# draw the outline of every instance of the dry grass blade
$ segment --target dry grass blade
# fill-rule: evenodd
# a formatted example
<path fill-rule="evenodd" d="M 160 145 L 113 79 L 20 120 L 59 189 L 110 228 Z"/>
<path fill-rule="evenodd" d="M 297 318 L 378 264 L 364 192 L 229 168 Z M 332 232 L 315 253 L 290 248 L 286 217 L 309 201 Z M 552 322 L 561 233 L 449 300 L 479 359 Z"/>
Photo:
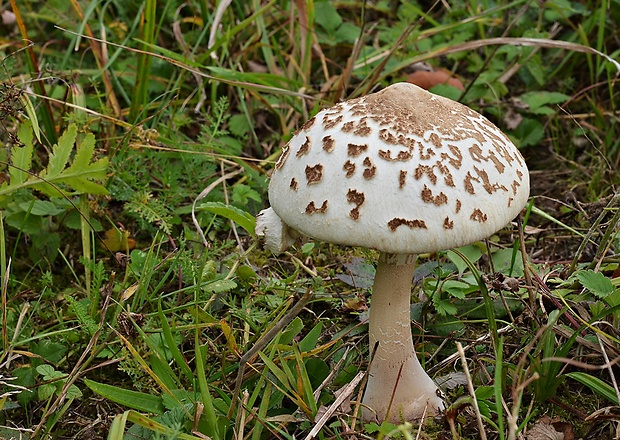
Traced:
<path fill-rule="evenodd" d="M 479 433 L 481 440 L 486 440 L 486 435 L 477 399 L 475 393 L 474 387 L 469 370 L 467 364 L 467 360 L 462 346 L 460 342 L 456 342 L 457 351 L 460 357 L 464 373 L 466 377 L 468 390 L 472 399 L 472 404 L 474 408 L 476 419 L 479 429 Z"/>
<path fill-rule="evenodd" d="M 590 47 L 575 43 L 558 40 L 530 38 L 510 37 L 499 37 L 495 38 L 484 39 L 463 43 L 428 52 L 420 57 L 416 57 L 415 62 L 424 61 L 457 52 L 474 50 L 482 47 L 496 45 L 526 46 L 565 50 L 596 55 L 601 57 L 613 64 L 620 74 L 620 63 L 608 55 Z"/>
<path fill-rule="evenodd" d="M 363 378 L 366 372 L 361 371 L 346 385 L 344 386 L 335 393 L 337 396 L 335 400 L 323 414 L 315 423 L 315 425 L 305 438 L 305 440 L 310 440 L 315 437 L 331 417 L 348 397 L 351 396 L 357 386 Z"/>

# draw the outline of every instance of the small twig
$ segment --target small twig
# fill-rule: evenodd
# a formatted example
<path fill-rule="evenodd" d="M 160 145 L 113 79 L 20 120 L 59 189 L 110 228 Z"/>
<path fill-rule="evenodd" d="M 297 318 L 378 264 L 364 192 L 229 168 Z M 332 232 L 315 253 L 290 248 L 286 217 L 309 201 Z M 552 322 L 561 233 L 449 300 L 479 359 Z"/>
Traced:
<path fill-rule="evenodd" d="M 479 429 L 479 433 L 481 440 L 486 440 L 486 434 L 484 430 L 484 426 L 482 420 L 473 384 L 469 371 L 467 364 L 467 360 L 462 345 L 457 340 L 456 344 L 457 350 L 460 357 L 463 368 L 463 371 L 466 377 L 468 390 L 472 399 L 472 405 L 474 409 Z"/>

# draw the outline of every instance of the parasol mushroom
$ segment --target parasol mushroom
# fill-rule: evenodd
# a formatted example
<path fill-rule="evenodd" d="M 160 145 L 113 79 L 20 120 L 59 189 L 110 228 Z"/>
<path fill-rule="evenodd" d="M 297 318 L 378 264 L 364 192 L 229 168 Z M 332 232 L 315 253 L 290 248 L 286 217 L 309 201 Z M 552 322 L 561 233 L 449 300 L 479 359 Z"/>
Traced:
<path fill-rule="evenodd" d="M 419 364 L 413 345 L 410 315 L 411 284 L 417 254 L 443 250 L 468 244 L 488 237 L 503 227 L 519 214 L 529 197 L 529 173 L 520 152 L 503 133 L 483 116 L 461 104 L 428 92 L 412 84 L 398 83 L 373 94 L 343 102 L 322 111 L 304 124 L 288 143 L 276 164 L 269 187 L 270 208 L 259 213 L 256 230 L 267 237 L 267 245 L 277 253 L 292 243 L 295 231 L 326 242 L 376 249 L 380 252 L 372 294 L 369 323 L 370 348 L 376 347 L 363 400 L 363 419 L 370 421 L 410 421 L 441 412 L 445 405 L 436 385 Z"/>

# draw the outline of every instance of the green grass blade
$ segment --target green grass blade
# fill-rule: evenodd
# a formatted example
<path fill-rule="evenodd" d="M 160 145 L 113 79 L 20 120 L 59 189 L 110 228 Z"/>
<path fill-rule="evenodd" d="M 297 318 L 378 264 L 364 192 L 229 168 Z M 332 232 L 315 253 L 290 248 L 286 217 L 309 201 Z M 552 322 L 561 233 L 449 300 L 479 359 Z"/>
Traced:
<path fill-rule="evenodd" d="M 136 122 L 147 101 L 151 61 L 152 59 L 149 53 L 143 52 L 138 56 L 138 66 L 136 78 L 129 116 L 129 121 Z M 144 43 L 141 49 L 146 50 L 146 44 L 154 44 L 156 39 L 156 34 L 157 0 L 146 0 L 144 8 L 142 12 L 142 19 L 140 29 L 140 38 Z"/>
<path fill-rule="evenodd" d="M 209 437 L 214 440 L 219 440 L 220 436 L 218 431 L 217 418 L 211 395 L 209 391 L 205 369 L 205 357 L 200 344 L 200 333 L 198 325 L 195 331 L 195 346 L 196 368 L 196 374 L 198 381 L 200 392 L 204 406 L 208 433 Z"/>
<path fill-rule="evenodd" d="M 124 389 L 119 387 L 94 381 L 89 379 L 84 379 L 85 385 L 94 392 L 109 400 L 129 408 L 144 412 L 156 414 L 163 414 L 164 408 L 161 397 L 136 391 Z"/>
<path fill-rule="evenodd" d="M 620 402 L 614 388 L 600 379 L 584 372 L 571 372 L 566 374 L 569 377 L 575 380 L 588 388 L 592 391 L 600 395 L 605 398 L 614 405 L 619 405 Z"/>
<path fill-rule="evenodd" d="M 169 324 L 164 314 L 161 305 L 161 301 L 158 304 L 158 315 L 162 329 L 163 336 L 169 350 L 178 367 L 180 368 L 181 372 L 191 384 L 193 382 L 194 378 L 193 372 L 187 363 L 175 341 Z"/>
<path fill-rule="evenodd" d="M 494 383 L 494 387 L 493 387 L 495 402 L 497 417 L 497 429 L 501 440 L 504 440 L 505 436 L 504 429 L 504 419 L 502 401 L 503 365 L 503 337 L 498 338 L 498 346 L 497 355 L 495 363 Z"/>

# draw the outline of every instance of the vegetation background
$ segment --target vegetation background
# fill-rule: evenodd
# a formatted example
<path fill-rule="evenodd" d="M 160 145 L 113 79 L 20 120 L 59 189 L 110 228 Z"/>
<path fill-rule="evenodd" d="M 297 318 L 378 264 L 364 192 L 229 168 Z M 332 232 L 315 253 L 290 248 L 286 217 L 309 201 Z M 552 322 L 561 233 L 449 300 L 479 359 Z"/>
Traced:
<path fill-rule="evenodd" d="M 0 275 L 1 279 L 0 438 L 155 439 L 430 438 L 619 439 L 620 397 L 617 380 L 620 339 L 619 199 L 620 132 L 618 88 L 620 4 L 617 0 L 417 1 L 161 0 L 123 1 L 101 0 L 14 0 L 0 2 L 0 139 Z M 420 426 L 361 423 L 355 415 L 368 359 L 365 324 L 375 252 L 306 241 L 279 257 L 266 252 L 253 235 L 255 214 L 266 205 L 269 170 L 292 133 L 321 108 L 405 79 L 420 62 L 449 71 L 465 88 L 437 85 L 432 91 L 460 101 L 487 116 L 507 133 L 524 154 L 531 170 L 532 198 L 521 219 L 486 242 L 419 258 L 413 294 L 417 353 L 447 394 L 446 416 Z"/>

